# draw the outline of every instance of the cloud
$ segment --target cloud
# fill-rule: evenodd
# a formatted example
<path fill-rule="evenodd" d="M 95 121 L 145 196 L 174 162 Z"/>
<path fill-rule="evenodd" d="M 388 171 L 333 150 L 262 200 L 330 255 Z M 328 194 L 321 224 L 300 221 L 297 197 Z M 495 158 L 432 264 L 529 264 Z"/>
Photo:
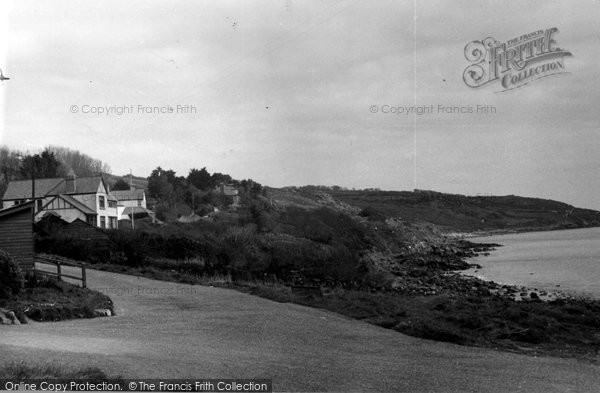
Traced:
<path fill-rule="evenodd" d="M 597 175 L 597 160 L 591 151 L 598 150 L 600 143 L 594 133 L 599 120 L 595 105 L 599 101 L 597 23 L 600 12 L 597 3 L 583 0 L 577 7 L 560 2 L 442 1 L 417 2 L 416 70 L 413 1 L 381 1 L 375 5 L 358 1 L 316 2 L 285 2 L 107 1 L 93 3 L 62 0 L 49 4 L 25 0 L 9 11 L 7 64 L 13 76 L 11 83 L 1 86 L 5 101 L 0 141 L 16 148 L 33 149 L 49 144 L 74 147 L 108 162 L 116 173 L 148 174 L 157 165 L 185 174 L 192 167 L 203 167 L 272 185 L 317 183 L 398 189 L 413 188 L 415 118 L 370 112 L 371 105 L 409 106 L 414 104 L 456 106 L 492 105 L 498 109 L 496 115 L 438 114 L 416 117 L 418 187 L 465 193 L 489 192 L 537 195 L 600 208 L 593 195 L 600 191 L 600 186 L 588 180 Z M 493 88 L 470 89 L 461 81 L 467 63 L 462 53 L 467 42 L 491 36 L 503 41 L 527 32 L 559 26 L 558 43 L 574 53 L 566 62 L 570 74 L 538 82 L 517 91 L 496 95 Z M 98 116 L 70 112 L 70 106 L 191 105 L 198 109 L 193 114 Z M 569 177 L 569 191 L 563 186 Z"/>

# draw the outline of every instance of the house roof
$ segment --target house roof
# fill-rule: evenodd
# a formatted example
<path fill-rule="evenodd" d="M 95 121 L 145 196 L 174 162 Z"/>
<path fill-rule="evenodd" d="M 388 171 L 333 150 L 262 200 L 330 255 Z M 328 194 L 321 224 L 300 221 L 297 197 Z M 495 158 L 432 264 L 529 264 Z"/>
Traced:
<path fill-rule="evenodd" d="M 224 194 L 230 196 L 234 196 L 239 194 L 239 192 L 235 187 L 230 185 L 226 185 L 225 187 L 224 185 Z"/>
<path fill-rule="evenodd" d="M 8 185 L 3 198 L 5 200 L 15 200 L 32 198 L 32 180 L 21 180 L 19 181 L 11 181 Z M 35 179 L 35 197 L 38 198 L 45 196 L 62 181 L 65 180 L 61 178 L 52 178 L 48 179 Z"/>
<path fill-rule="evenodd" d="M 91 177 L 83 177 L 75 179 L 76 184 L 74 192 L 68 192 L 65 179 L 61 179 L 61 182 L 54 188 L 50 190 L 49 195 L 68 194 L 91 194 L 97 192 L 100 184 L 104 184 L 105 188 L 107 188 L 101 176 L 95 176 Z"/>
<path fill-rule="evenodd" d="M 130 200 L 143 200 L 144 198 L 144 190 L 142 189 L 134 189 L 132 190 L 123 190 L 111 191 L 110 195 L 114 198 L 119 201 Z"/>
<path fill-rule="evenodd" d="M 98 215 L 95 211 L 86 205 L 72 197 L 68 195 L 63 194 L 57 196 L 44 205 L 41 210 L 45 210 L 46 206 L 50 205 L 54 200 L 58 199 L 62 199 L 69 204 L 75 208 L 88 215 Z"/>
<path fill-rule="evenodd" d="M 32 201 L 30 202 L 21 204 L 7 208 L 3 209 L 0 209 L 0 217 L 2 217 L 10 215 L 19 212 L 23 210 L 29 210 L 33 207 L 33 203 Z"/>
<path fill-rule="evenodd" d="M 134 207 L 126 207 L 123 211 L 123 215 L 140 214 L 144 213 L 145 214 L 152 215 L 156 214 L 154 212 L 148 209 L 141 207 L 136 206 Z"/>
<path fill-rule="evenodd" d="M 235 186 L 228 184 L 221 184 L 217 186 L 216 185 L 215 189 L 222 192 L 224 194 L 222 195 L 231 196 L 235 196 L 239 194 L 239 192 L 235 187 Z"/>
<path fill-rule="evenodd" d="M 79 210 L 86 214 L 95 215 L 98 213 L 86 205 L 74 198 L 68 195 L 60 195 L 56 198 L 61 198 Z"/>
<path fill-rule="evenodd" d="M 91 177 L 87 177 L 75 178 L 76 186 L 74 192 L 67 192 L 66 186 L 66 182 L 64 178 L 35 179 L 35 197 L 40 198 L 46 196 L 53 196 L 61 194 L 89 194 L 96 193 L 101 183 L 104 183 L 102 176 L 95 176 Z M 32 180 L 21 180 L 19 181 L 11 181 L 8 186 L 3 198 L 5 200 L 11 200 L 30 199 L 32 192 Z"/>

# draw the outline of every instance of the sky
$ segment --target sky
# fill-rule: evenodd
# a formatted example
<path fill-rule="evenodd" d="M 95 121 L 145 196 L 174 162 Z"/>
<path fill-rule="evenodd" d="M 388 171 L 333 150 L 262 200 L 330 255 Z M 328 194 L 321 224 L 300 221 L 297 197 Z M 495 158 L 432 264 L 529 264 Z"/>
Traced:
<path fill-rule="evenodd" d="M 600 110 L 600 44 L 600 3 L 591 0 L 571 1 L 340 1 L 84 1 L 64 0 L 52 1 L 4 1 L 0 25 L 0 67 L 9 80 L 0 82 L 0 144 L 34 153 L 49 145 L 72 147 L 111 165 L 113 174 L 147 176 L 157 165 L 186 176 L 190 168 L 202 168 L 275 186 L 316 184 L 391 190 L 427 189 L 460 194 L 520 195 L 560 200 L 576 206 L 600 210 Z M 463 72 L 469 64 L 464 53 L 467 43 L 491 36 L 501 42 L 532 32 L 557 27 L 556 44 L 573 54 L 564 58 L 566 73 L 534 81 L 521 88 L 502 92 L 499 82 L 473 90 L 463 82 Z M 412 106 L 493 107 L 496 113 L 432 113 L 420 115 L 391 113 L 392 108 Z M 172 107 L 173 113 L 159 113 Z"/>

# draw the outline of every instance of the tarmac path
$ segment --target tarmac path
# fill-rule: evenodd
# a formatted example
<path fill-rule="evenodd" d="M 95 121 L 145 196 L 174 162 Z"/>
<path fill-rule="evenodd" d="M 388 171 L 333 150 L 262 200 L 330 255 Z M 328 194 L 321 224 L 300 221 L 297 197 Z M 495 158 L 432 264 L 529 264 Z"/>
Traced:
<path fill-rule="evenodd" d="M 329 312 L 293 304 L 283 304 L 227 289 L 164 282 L 107 272 L 88 270 L 88 287 L 108 294 L 114 301 L 117 315 L 113 317 L 0 327 L 0 363 L 10 360 L 36 361 L 41 359 L 79 366 L 97 366 L 109 375 L 127 378 L 271 378 L 275 391 L 411 392 L 600 392 L 600 366 L 571 359 L 527 356 L 418 339 Z"/>

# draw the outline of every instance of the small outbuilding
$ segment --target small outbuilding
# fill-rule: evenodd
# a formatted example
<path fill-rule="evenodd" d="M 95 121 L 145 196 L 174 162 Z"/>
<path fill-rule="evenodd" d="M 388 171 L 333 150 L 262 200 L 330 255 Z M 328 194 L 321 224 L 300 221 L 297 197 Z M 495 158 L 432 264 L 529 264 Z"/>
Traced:
<path fill-rule="evenodd" d="M 30 270 L 34 270 L 34 257 L 35 249 L 33 227 L 33 202 L 28 202 L 4 209 L 0 210 L 0 248 L 10 254 L 19 264 L 24 271 Z"/>

